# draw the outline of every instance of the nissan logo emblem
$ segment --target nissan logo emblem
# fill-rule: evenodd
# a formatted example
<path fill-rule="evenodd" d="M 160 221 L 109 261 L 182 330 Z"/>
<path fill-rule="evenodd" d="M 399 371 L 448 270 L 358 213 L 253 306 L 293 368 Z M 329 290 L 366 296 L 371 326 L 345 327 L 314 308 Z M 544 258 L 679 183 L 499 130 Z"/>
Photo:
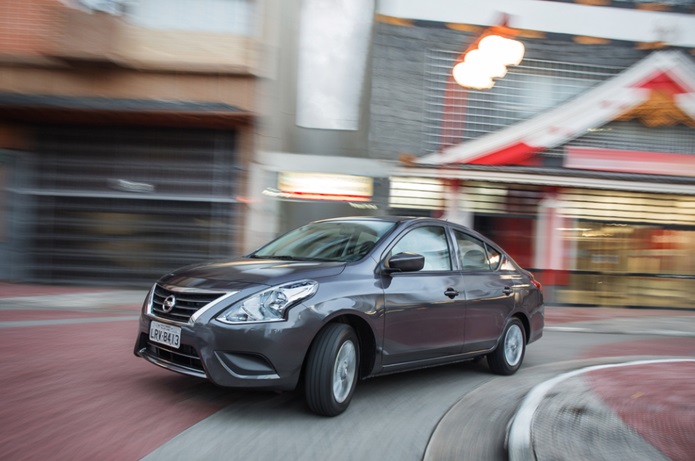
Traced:
<path fill-rule="evenodd" d="M 163 312 L 168 313 L 172 311 L 175 306 L 176 302 L 176 299 L 174 295 L 170 295 L 165 298 L 162 307 Z"/>

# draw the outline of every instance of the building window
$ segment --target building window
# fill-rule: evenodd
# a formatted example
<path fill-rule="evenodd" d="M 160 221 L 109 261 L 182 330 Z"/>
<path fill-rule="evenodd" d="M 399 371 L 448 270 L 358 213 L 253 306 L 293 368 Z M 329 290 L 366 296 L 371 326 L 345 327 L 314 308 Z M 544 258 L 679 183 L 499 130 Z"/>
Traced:
<path fill-rule="evenodd" d="M 128 6 L 128 17 L 131 22 L 146 28 L 190 31 L 199 31 L 243 35 L 253 35 L 255 31 L 255 12 L 256 2 L 252 0 L 137 0 Z"/>

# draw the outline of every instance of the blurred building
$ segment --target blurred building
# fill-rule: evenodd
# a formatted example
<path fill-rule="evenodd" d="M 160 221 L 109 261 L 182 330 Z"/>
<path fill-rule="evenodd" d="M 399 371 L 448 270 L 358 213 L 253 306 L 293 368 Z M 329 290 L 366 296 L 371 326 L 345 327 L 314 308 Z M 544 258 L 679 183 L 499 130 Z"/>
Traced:
<path fill-rule="evenodd" d="M 459 55 L 501 15 L 493 9 L 466 13 L 449 2 L 427 2 L 447 6 L 447 12 L 424 11 L 411 2 L 407 12 L 403 2 L 386 2 L 376 28 L 372 98 L 374 109 L 389 103 L 389 113 L 372 110 L 370 149 L 375 156 L 391 156 L 393 151 L 411 152 L 406 164 L 390 177 L 390 207 L 409 214 L 424 210 L 466 221 L 507 248 L 524 267 L 533 269 L 545 284 L 549 301 L 576 304 L 695 307 L 688 293 L 695 280 L 692 256 L 695 244 L 695 34 L 694 1 L 664 2 L 657 5 L 638 1 L 588 2 L 519 2 L 497 2 L 526 51 L 525 59 L 489 90 L 465 90 L 451 81 L 451 69 Z M 418 76 L 391 80 L 377 77 L 386 74 Z"/>
<path fill-rule="evenodd" d="M 497 241 L 544 282 L 549 301 L 574 304 L 694 307 L 687 295 L 695 280 L 695 156 L 695 0 L 587 0 L 567 1 L 515 0 L 350 0 L 138 0 L 118 1 L 0 0 L 0 149 L 0 278 L 75 282 L 146 283 L 180 264 L 238 254 L 310 219 L 353 214 L 395 214 L 440 216 L 466 223 Z M 453 82 L 450 71 L 463 52 L 505 16 L 513 33 L 526 47 L 526 56 L 489 90 L 465 90 Z"/>
<path fill-rule="evenodd" d="M 258 2 L 239 0 L 182 0 L 173 3 L 165 0 L 0 0 L 0 279 L 54 282 L 105 283 L 147 283 L 176 266 L 242 250 L 244 167 L 252 155 L 257 81 L 261 73 L 259 57 L 263 34 Z"/>
<path fill-rule="evenodd" d="M 693 1 L 543 1 L 527 0 L 480 2 L 461 0 L 359 2 L 363 11 L 376 8 L 367 49 L 356 38 L 366 17 L 337 2 L 323 12 L 320 1 L 286 2 L 283 17 L 288 19 L 280 45 L 286 79 L 282 79 L 269 119 L 277 136 L 258 150 L 250 210 L 256 230 L 267 229 L 269 221 L 281 226 L 334 214 L 378 213 L 439 216 L 461 221 L 492 237 L 545 283 L 548 301 L 574 304 L 671 307 L 694 307 L 688 293 L 695 276 L 692 254 L 695 247 L 695 21 Z M 459 56 L 492 26 L 498 25 L 504 17 L 526 49 L 525 59 L 485 91 L 463 89 L 454 83 L 450 73 Z M 325 94 L 323 110 L 317 110 L 303 87 L 358 104 L 354 121 Z M 337 184 L 345 172 L 355 180 L 350 186 L 369 199 L 365 202 L 336 199 L 330 184 Z M 311 43 L 311 60 L 297 43 Z M 357 85 L 348 91 L 337 91 L 335 83 Z M 336 53 L 348 59 L 347 65 L 335 59 Z M 322 74 L 321 61 L 333 65 Z"/>

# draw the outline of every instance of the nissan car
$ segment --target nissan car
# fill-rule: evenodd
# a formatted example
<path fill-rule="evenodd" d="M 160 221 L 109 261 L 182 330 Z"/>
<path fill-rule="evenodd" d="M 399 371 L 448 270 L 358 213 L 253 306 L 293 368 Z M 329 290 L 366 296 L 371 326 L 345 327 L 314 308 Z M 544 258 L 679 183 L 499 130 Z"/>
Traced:
<path fill-rule="evenodd" d="M 167 370 L 206 379 L 219 386 L 250 389 L 294 390 L 300 383 L 309 409 L 318 415 L 335 416 L 347 409 L 359 380 L 384 374 L 482 358 L 494 374 L 511 375 L 521 367 L 527 346 L 543 336 L 544 310 L 541 284 L 492 241 L 468 227 L 433 218 L 389 217 L 349 217 L 316 221 L 291 231 L 241 258 L 190 265 L 163 276 L 152 286 L 143 304 L 134 354 Z"/>

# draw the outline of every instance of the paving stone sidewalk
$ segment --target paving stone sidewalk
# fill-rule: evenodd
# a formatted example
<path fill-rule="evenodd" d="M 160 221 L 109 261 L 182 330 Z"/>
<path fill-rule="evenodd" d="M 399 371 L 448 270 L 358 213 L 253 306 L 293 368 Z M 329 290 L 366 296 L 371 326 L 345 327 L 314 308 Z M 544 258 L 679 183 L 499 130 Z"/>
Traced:
<path fill-rule="evenodd" d="M 622 362 L 592 366 L 558 375 L 529 390 L 525 402 L 531 399 L 534 392 L 544 392 L 532 409 L 532 418 L 528 424 L 529 446 L 518 446 L 511 439 L 508 447 L 510 460 L 556 461 L 561 460 L 624 460 L 628 461 L 667 460 L 679 461 L 692 460 L 695 447 L 695 398 L 695 356 L 691 357 L 625 358 Z M 555 307 L 550 305 L 546 310 L 546 331 L 650 335 L 661 337 L 695 337 L 695 310 Z M 650 355 L 649 342 L 644 342 L 643 350 L 634 350 L 634 354 Z M 516 412 L 522 411 L 523 403 Z"/>
<path fill-rule="evenodd" d="M 529 426 L 530 446 L 509 443 L 510 461 L 529 460 L 545 461 L 556 460 L 595 460 L 656 461 L 663 460 L 682 461 L 691 460 L 695 449 L 695 439 L 691 436 L 695 430 L 695 385 L 691 382 L 695 372 L 695 359 L 664 358 L 658 359 L 628 361 L 618 364 L 594 366 L 580 373 L 571 372 L 572 376 L 544 388 L 546 392 L 533 412 L 532 420 Z M 539 390 L 546 382 L 533 389 L 527 396 Z"/>

